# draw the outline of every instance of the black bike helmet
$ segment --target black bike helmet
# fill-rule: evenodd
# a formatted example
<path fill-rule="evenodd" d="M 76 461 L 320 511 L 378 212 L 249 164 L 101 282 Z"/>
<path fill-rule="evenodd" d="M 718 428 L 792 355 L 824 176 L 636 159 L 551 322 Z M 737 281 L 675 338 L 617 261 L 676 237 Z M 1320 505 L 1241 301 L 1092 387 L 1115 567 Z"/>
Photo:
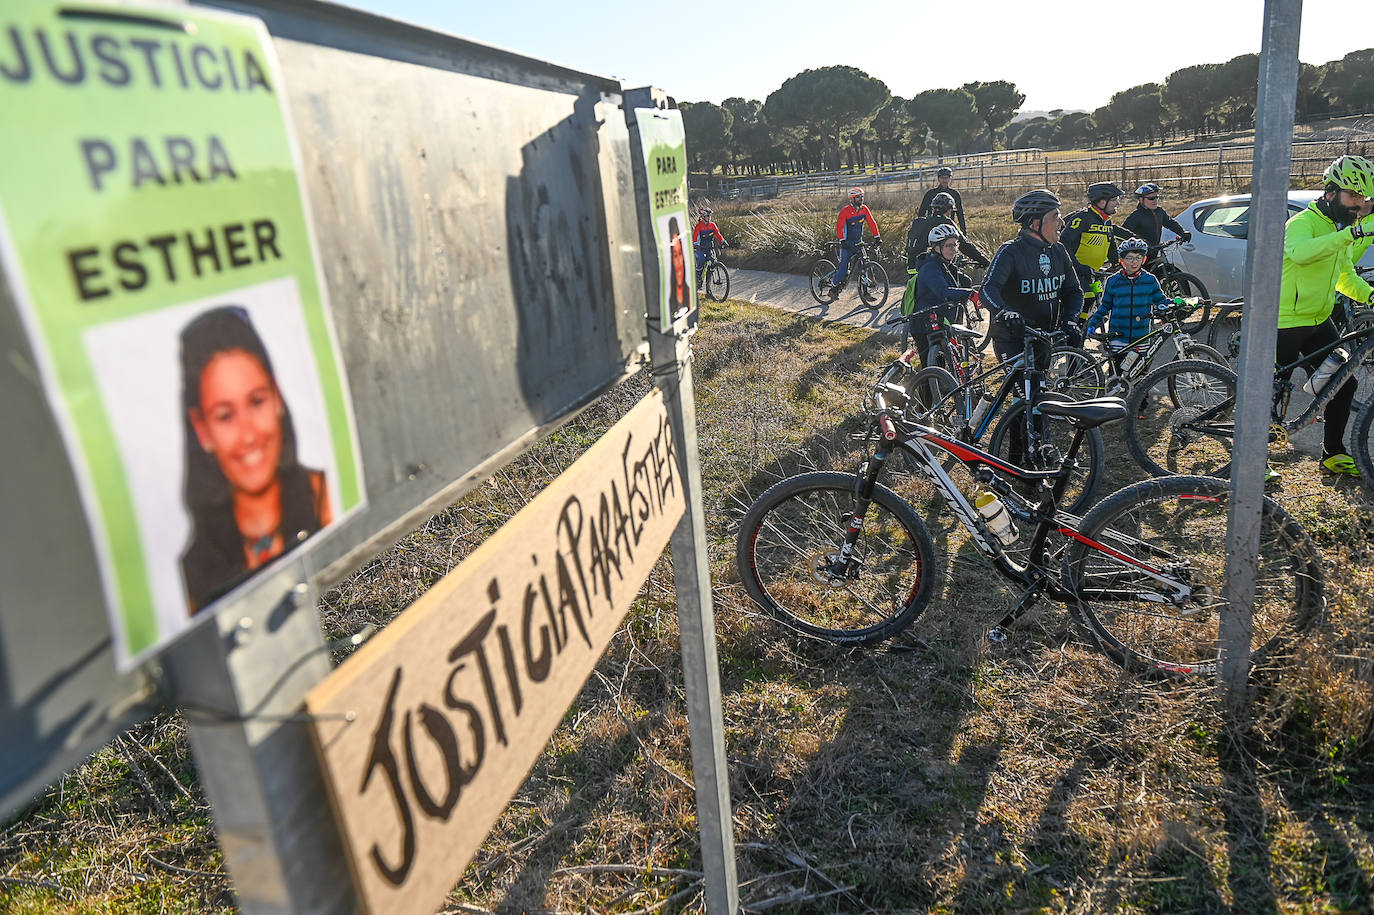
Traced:
<path fill-rule="evenodd" d="M 941 192 L 932 197 L 931 210 L 935 212 L 949 211 L 954 209 L 955 203 L 953 196 L 945 192 Z"/>
<path fill-rule="evenodd" d="M 1024 227 L 1034 220 L 1039 219 L 1052 210 L 1059 208 L 1060 200 L 1054 193 L 1046 189 L 1036 189 L 1025 194 L 1015 200 L 1013 205 L 1012 219 Z"/>
<path fill-rule="evenodd" d="M 1088 201 L 1091 203 L 1100 200 L 1123 196 L 1124 192 L 1116 185 L 1110 182 L 1100 182 L 1089 185 L 1087 189 Z"/>

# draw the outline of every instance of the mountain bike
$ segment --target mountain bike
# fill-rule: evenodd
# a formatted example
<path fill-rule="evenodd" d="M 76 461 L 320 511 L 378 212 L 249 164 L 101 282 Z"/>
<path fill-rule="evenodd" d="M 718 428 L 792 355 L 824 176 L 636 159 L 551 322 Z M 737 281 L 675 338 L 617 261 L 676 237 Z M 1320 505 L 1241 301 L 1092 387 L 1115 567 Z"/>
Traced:
<path fill-rule="evenodd" d="M 704 292 L 712 301 L 722 301 L 727 298 L 730 284 L 730 277 L 727 268 L 719 258 L 716 246 L 712 245 L 707 253 L 706 260 L 698 274 L 697 281 L 698 292 Z"/>
<path fill-rule="evenodd" d="M 1212 317 L 1211 297 L 1204 284 L 1193 274 L 1184 271 L 1164 257 L 1165 250 L 1183 243 L 1181 236 L 1151 247 L 1148 252 L 1149 259 L 1145 267 L 1159 282 L 1167 297 L 1197 298 L 1202 306 L 1193 312 L 1192 320 L 1183 327 L 1189 334 L 1195 334 L 1208 324 Z"/>
<path fill-rule="evenodd" d="M 1153 475 L 1187 473 L 1229 478 L 1234 443 L 1237 376 L 1231 369 L 1213 362 L 1185 361 L 1167 364 L 1148 374 L 1135 388 L 1127 402 L 1126 439 L 1133 458 Z M 1334 396 L 1349 379 L 1365 374 L 1364 386 L 1374 389 L 1374 326 L 1351 332 L 1313 355 L 1275 369 L 1273 417 L 1268 437 L 1270 447 L 1285 445 L 1292 434 L 1317 422 Z M 1317 390 L 1311 401 L 1294 420 L 1287 418 L 1294 382 L 1279 376 L 1314 360 L 1318 362 L 1342 344 L 1353 350 L 1352 357 Z M 1352 456 L 1360 470 L 1362 487 L 1374 496 L 1374 395 L 1374 390 L 1367 390 L 1357 409 L 1352 405 L 1353 420 L 1348 429 Z"/>
<path fill-rule="evenodd" d="M 1017 604 L 987 634 L 991 642 L 1005 641 L 1006 631 L 1043 597 L 1065 604 L 1087 639 L 1120 666 L 1145 675 L 1163 677 L 1215 676 L 1219 661 L 1223 587 L 1229 487 L 1224 481 L 1190 476 L 1145 480 L 1114 493 L 1081 518 L 1061 509 L 1075 454 L 1091 432 L 1126 413 L 1120 399 L 1041 403 L 1040 410 L 1069 424 L 1073 437 L 1060 465 L 1046 470 L 1025 469 L 908 418 L 901 387 L 880 383 L 866 405 L 877 448 L 854 472 L 810 472 L 778 482 L 755 501 L 741 521 L 735 559 L 743 588 L 756 603 L 797 631 L 840 644 L 870 644 L 893 637 L 912 623 L 932 600 L 940 573 L 931 534 L 914 506 L 879 481 L 889 459 L 898 452 L 933 486 L 933 504 L 951 512 L 986 562 L 1022 592 Z M 1318 619 L 1324 607 L 1324 577 L 1319 556 L 1305 532 L 1276 502 L 1264 499 L 1253 617 L 1252 658 L 1262 663 Z M 1031 527 L 1029 548 L 1013 557 L 1005 533 L 1018 521 Z M 951 459 L 967 470 L 978 489 L 973 501 L 950 477 L 945 462 Z"/>
<path fill-rule="evenodd" d="M 819 304 L 829 304 L 834 302 L 852 277 L 858 276 L 859 293 L 861 300 L 871 308 L 881 308 L 886 301 L 889 293 L 889 283 L 885 269 L 871 256 L 870 247 L 876 252 L 877 243 L 859 242 L 850 258 L 848 275 L 838 286 L 833 285 L 832 280 L 837 269 L 836 262 L 823 256 L 814 263 L 810 275 L 810 291 Z M 826 242 L 827 253 L 833 253 L 839 249 L 840 241 Z"/>
<path fill-rule="evenodd" d="M 1134 384 L 1146 374 L 1163 351 L 1172 360 L 1200 359 L 1226 365 L 1223 355 L 1209 346 L 1196 342 L 1185 329 L 1187 319 L 1200 305 L 1200 300 L 1180 298 L 1155 307 L 1152 315 L 1158 323 L 1147 335 L 1121 349 L 1112 349 L 1108 333 L 1100 332 L 1089 335 L 1089 339 L 1097 341 L 1101 349 L 1088 352 L 1100 355 L 1099 365 L 1106 380 L 1102 393 L 1126 398 Z"/>
<path fill-rule="evenodd" d="M 1102 381 L 1100 374 L 1084 380 L 1084 372 L 1095 371 L 1095 364 L 1083 350 L 1062 345 L 1063 334 L 1043 332 L 1027 327 L 1022 352 L 983 371 L 980 356 L 964 346 L 953 359 L 959 374 L 935 364 L 917 369 L 914 362 L 920 354 L 912 346 L 884 370 L 879 380 L 879 390 L 900 391 L 900 399 L 913 418 L 940 428 L 962 443 L 975 444 L 987 439 L 990 453 L 1003 459 L 1024 462 L 1038 471 L 1059 466 L 1073 433 L 1066 422 L 1038 409 L 1027 411 L 1026 404 L 1051 400 L 1081 400 L 1084 384 L 1093 392 L 1101 391 Z M 1094 429 L 1088 435 L 1086 462 L 1070 462 L 1067 510 L 1077 511 L 1091 503 L 1105 460 L 1105 447 L 1100 433 Z M 1042 373 L 1036 366 L 1037 347 L 1049 348 L 1049 368 Z M 961 332 L 949 334 L 955 341 L 965 337 Z"/>

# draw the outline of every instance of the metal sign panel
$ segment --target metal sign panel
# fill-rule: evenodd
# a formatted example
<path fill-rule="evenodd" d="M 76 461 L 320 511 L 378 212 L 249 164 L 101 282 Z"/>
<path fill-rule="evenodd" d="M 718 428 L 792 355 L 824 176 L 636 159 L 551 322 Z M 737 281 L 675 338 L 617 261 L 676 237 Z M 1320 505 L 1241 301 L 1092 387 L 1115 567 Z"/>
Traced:
<path fill-rule="evenodd" d="M 662 394 L 655 390 L 489 540 L 309 694 L 307 703 L 331 795 L 360 894 L 371 912 L 431 912 L 442 902 L 525 777 L 596 664 L 685 511 L 679 457 Z"/>
<path fill-rule="evenodd" d="M 346 9 L 311 3 L 268 5 L 223 3 L 225 8 L 262 16 L 273 36 L 291 123 L 300 147 L 301 172 L 356 419 L 368 505 L 287 563 L 273 579 L 326 586 L 468 489 L 629 372 L 647 353 L 643 264 L 630 147 L 616 83 Z M 8 813 L 131 720 L 148 712 L 156 665 L 124 676 L 116 672 L 89 527 L 79 508 L 75 477 L 20 322 L 11 277 L 0 277 L 0 419 L 26 433 L 12 442 L 0 491 L 0 713 L 0 814 Z M 137 130 L 140 111 L 129 110 L 128 127 Z"/>

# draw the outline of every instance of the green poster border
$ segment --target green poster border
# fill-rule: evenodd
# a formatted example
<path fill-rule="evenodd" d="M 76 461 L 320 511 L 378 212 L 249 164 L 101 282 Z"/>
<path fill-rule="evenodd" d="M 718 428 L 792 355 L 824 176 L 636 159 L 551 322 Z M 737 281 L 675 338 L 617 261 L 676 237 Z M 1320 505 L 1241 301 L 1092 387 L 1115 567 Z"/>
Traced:
<path fill-rule="evenodd" d="M 0 13 L 2 23 L 28 26 L 30 41 L 39 28 L 92 40 L 94 32 L 121 34 L 120 16 L 175 21 L 205 41 L 216 41 L 228 51 L 250 50 L 265 69 L 272 102 L 229 100 L 254 111 L 247 123 L 223 125 L 224 112 L 203 114 L 205 95 L 179 96 L 164 90 L 151 99 L 158 109 L 138 108 L 151 100 L 136 93 L 124 96 L 125 107 L 92 115 L 70 128 L 73 139 L 94 120 L 109 133 L 112 147 L 137 135 L 137 130 L 182 116 L 197 129 L 240 130 L 237 166 L 247 178 L 236 187 L 191 186 L 141 191 L 132 212 L 114 213 L 130 196 L 93 197 L 90 203 L 111 205 L 70 219 L 55 215 L 63 198 L 81 201 L 81 193 L 53 179 L 50 186 L 28 174 L 33 190 L 9 181 L 0 197 L 0 249 L 80 490 L 112 619 L 119 667 L 126 670 L 188 628 L 161 633 L 130 483 L 109 416 L 96 390 L 94 369 L 84 349 L 83 335 L 94 327 L 285 277 L 294 276 L 324 404 L 337 478 L 333 483 L 340 507 L 331 529 L 367 504 L 352 400 L 319 267 L 318 247 L 302 185 L 299 150 L 286 106 L 283 79 L 270 36 L 259 18 L 189 7 L 60 4 L 60 9 L 104 14 L 113 20 L 58 20 L 58 2 L 20 0 Z M 73 232 L 112 245 L 119 236 L 108 234 L 123 220 L 197 229 L 224 221 L 265 215 L 275 220 L 284 239 L 282 259 L 237 273 L 232 270 L 135 297 L 115 293 L 101 303 L 98 318 L 81 320 L 78 297 L 64 284 L 67 276 L 53 256 Z M 25 91 L 0 83 L 0 125 L 39 124 L 54 134 L 45 101 L 60 113 L 63 102 L 78 109 L 112 93 L 98 86 L 93 63 L 88 98 L 74 95 L 87 87 Z M 57 147 L 41 141 L 23 152 L 32 159 Z M 247 588 L 260 579 L 264 566 L 239 587 Z M 22 163 L 41 170 L 43 161 Z M 115 119 L 133 113 L 127 125 Z M 29 134 L 11 127 L 11 137 Z M 260 200 L 272 201 L 264 213 Z"/>
<path fill-rule="evenodd" d="M 665 262 L 662 254 L 668 242 L 660 228 L 660 220 L 665 216 L 680 215 L 683 227 L 684 256 L 689 277 L 686 288 L 688 300 L 687 315 L 697 311 L 695 261 L 690 242 L 691 222 L 688 203 L 689 197 L 685 132 L 680 110 L 637 108 L 635 112 L 648 182 L 651 222 L 655 243 L 655 252 L 659 267 L 659 322 L 663 332 L 669 332 L 673 323 L 670 303 L 671 262 Z M 656 192 L 678 191 L 680 203 L 662 207 L 654 207 Z M 657 159 L 670 158 L 676 161 L 676 178 L 661 174 L 656 165 Z"/>

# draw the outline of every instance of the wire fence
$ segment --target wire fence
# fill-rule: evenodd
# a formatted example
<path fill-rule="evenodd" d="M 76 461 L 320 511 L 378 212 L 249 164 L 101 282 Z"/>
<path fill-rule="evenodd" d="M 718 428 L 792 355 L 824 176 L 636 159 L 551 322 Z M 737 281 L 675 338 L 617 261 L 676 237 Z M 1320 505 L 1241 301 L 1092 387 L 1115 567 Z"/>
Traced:
<path fill-rule="evenodd" d="M 1128 191 L 1148 181 L 1167 184 L 1174 193 L 1247 192 L 1253 179 L 1254 142 L 1232 142 L 1203 147 L 1128 151 L 1069 157 L 1052 156 L 1039 149 L 1010 150 L 953 158 L 909 168 L 741 179 L 710 179 L 708 192 L 725 199 L 753 199 L 800 195 L 835 196 L 855 185 L 868 191 L 915 190 L 934 186 L 936 169 L 943 165 L 954 170 L 955 184 L 963 191 L 1022 192 L 1038 186 L 1073 193 L 1096 181 L 1114 181 Z M 1374 155 L 1374 136 L 1348 137 L 1337 140 L 1300 140 L 1293 143 L 1291 184 L 1295 187 L 1315 186 L 1327 164 L 1342 154 Z"/>

